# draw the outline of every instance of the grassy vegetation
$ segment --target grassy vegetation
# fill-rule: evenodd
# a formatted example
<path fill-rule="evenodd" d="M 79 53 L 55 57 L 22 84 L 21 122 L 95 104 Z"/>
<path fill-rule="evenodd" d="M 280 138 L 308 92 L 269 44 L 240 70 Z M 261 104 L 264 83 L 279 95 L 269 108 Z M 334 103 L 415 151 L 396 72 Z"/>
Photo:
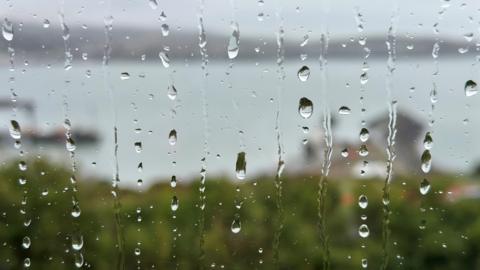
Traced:
<path fill-rule="evenodd" d="M 463 186 L 475 182 L 444 175 L 436 175 L 431 177 L 432 189 L 425 197 L 418 192 L 421 177 L 396 177 L 392 183 L 391 196 L 391 241 L 388 246 L 390 255 L 389 269 L 480 269 L 480 210 L 477 199 L 454 199 L 456 194 L 448 191 L 454 186 Z M 74 229 L 71 198 L 70 171 L 64 168 L 38 161 L 30 161 L 28 171 L 20 172 L 16 163 L 3 165 L 0 170 L 0 269 L 20 269 L 25 257 L 31 258 L 31 269 L 74 269 L 70 237 Z M 126 269 L 172 269 L 177 263 L 179 269 L 199 269 L 199 201 L 198 180 L 190 185 L 178 185 L 174 192 L 167 182 L 157 184 L 144 191 L 121 190 L 121 217 L 126 245 Z M 244 269 L 272 269 L 272 247 L 276 213 L 274 180 L 271 175 L 240 183 L 240 192 L 236 192 L 236 183 L 225 179 L 208 179 L 206 184 L 207 204 L 205 211 L 205 268 Z M 330 237 L 332 269 L 360 269 L 361 258 L 367 258 L 370 269 L 379 269 L 381 257 L 382 209 L 381 203 L 382 181 L 358 181 L 346 179 L 330 179 L 328 193 L 328 232 Z M 317 218 L 317 193 L 318 177 L 284 175 L 283 199 L 285 220 L 279 248 L 279 264 L 281 269 L 321 269 L 322 253 L 318 237 Z M 112 194 L 109 182 L 78 179 L 78 196 L 82 212 L 78 220 L 85 243 L 83 249 L 86 269 L 114 269 L 117 253 Z M 29 228 L 23 225 L 25 218 L 20 212 L 24 190 L 27 190 L 26 216 L 32 219 Z M 236 211 L 240 213 L 242 228 L 239 234 L 232 233 L 230 227 Z M 359 237 L 358 228 L 363 222 L 370 227 L 370 236 L 364 239 Z M 170 205 L 173 194 L 179 198 L 179 207 L 173 219 Z M 356 201 L 361 194 L 368 195 L 369 205 L 361 210 Z M 24 235 L 29 235 L 33 242 L 28 250 L 21 247 Z M 234 206 L 234 198 L 242 198 L 242 207 L 238 211 Z M 423 217 L 427 220 L 425 230 L 418 229 Z M 28 180 L 22 187 L 17 181 L 21 175 Z M 420 212 L 421 205 L 425 206 L 426 212 Z M 173 228 L 177 228 L 175 244 Z M 137 247 L 141 250 L 139 255 L 134 254 Z M 360 217 L 363 213 L 368 218 L 364 221 Z M 137 210 L 141 209 L 141 222 Z"/>

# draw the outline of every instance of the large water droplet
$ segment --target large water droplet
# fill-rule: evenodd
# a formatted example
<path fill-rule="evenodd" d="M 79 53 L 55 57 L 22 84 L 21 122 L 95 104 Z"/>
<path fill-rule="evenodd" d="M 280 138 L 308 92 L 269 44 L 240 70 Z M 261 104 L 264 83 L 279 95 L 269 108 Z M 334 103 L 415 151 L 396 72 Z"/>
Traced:
<path fill-rule="evenodd" d="M 425 195 L 430 191 L 431 187 L 431 186 L 428 180 L 427 179 L 423 179 L 421 183 L 420 182 L 420 187 L 419 189 L 421 194 L 424 195 Z"/>
<path fill-rule="evenodd" d="M 162 65 L 166 68 L 168 68 L 170 65 L 170 60 L 166 52 L 162 51 L 159 54 L 159 58 L 161 59 Z"/>
<path fill-rule="evenodd" d="M 154 8 L 154 10 L 158 8 L 158 1 L 156 0 L 149 0 L 149 5 L 153 10 Z"/>
<path fill-rule="evenodd" d="M 428 150 L 432 149 L 433 145 L 433 139 L 430 132 L 427 132 L 425 135 L 424 142 L 423 140 L 424 148 Z"/>
<path fill-rule="evenodd" d="M 9 132 L 11 137 L 16 140 L 22 139 L 21 138 L 21 131 L 20 126 L 17 121 L 13 120 L 10 121 L 11 124 L 9 128 Z"/>
<path fill-rule="evenodd" d="M 139 153 L 142 151 L 142 142 L 135 142 L 134 145 L 135 150 L 138 154 Z"/>
<path fill-rule="evenodd" d="M 82 253 L 77 253 L 79 252 L 75 253 L 74 257 L 74 261 L 75 265 L 77 268 L 81 268 L 82 267 L 84 263 L 84 259 Z"/>
<path fill-rule="evenodd" d="M 465 96 L 469 97 L 477 94 L 478 92 L 477 86 L 476 82 L 472 80 L 468 80 L 465 84 L 464 90 L 465 92 Z"/>
<path fill-rule="evenodd" d="M 74 140 L 70 137 L 69 136 L 66 140 L 66 147 L 67 151 L 72 152 L 74 152 L 76 149 L 76 145 Z"/>
<path fill-rule="evenodd" d="M 238 24 L 234 22 L 232 22 L 231 26 L 233 30 L 230 38 L 228 43 L 227 50 L 228 55 L 229 59 L 233 59 L 236 58 L 239 52 L 240 33 L 239 30 Z"/>
<path fill-rule="evenodd" d="M 367 225 L 366 224 L 362 224 L 359 228 L 358 232 L 360 236 L 360 237 L 364 238 L 368 237 L 370 232 L 369 233 L 369 229 Z"/>
<path fill-rule="evenodd" d="M 236 177 L 240 180 L 241 180 L 245 179 L 246 175 L 246 153 L 244 152 L 240 152 L 237 154 L 236 167 L 235 165 L 236 171 Z"/>
<path fill-rule="evenodd" d="M 424 173 L 428 173 L 431 169 L 431 154 L 429 150 L 425 150 L 422 155 L 421 158 L 421 168 Z"/>
<path fill-rule="evenodd" d="M 241 223 L 239 215 L 236 215 L 231 225 L 231 231 L 236 234 L 240 232 L 241 230 Z"/>
<path fill-rule="evenodd" d="M 368 205 L 368 200 L 367 196 L 366 196 L 362 194 L 362 196 L 361 194 L 358 200 L 358 205 L 361 207 L 359 208 L 365 209 Z"/>
<path fill-rule="evenodd" d="M 176 177 L 174 174 L 171 178 L 170 185 L 173 189 L 174 188 L 177 186 L 177 182 Z"/>
<path fill-rule="evenodd" d="M 175 196 L 173 196 L 171 203 L 171 210 L 173 211 L 177 211 L 178 207 L 179 207 L 179 202 L 177 197 Z"/>
<path fill-rule="evenodd" d="M 177 133 L 175 129 L 172 129 L 169 133 L 168 141 L 171 146 L 172 144 L 172 146 L 176 144 L 177 140 Z"/>
<path fill-rule="evenodd" d="M 368 129 L 364 128 L 362 128 L 360 132 L 359 137 L 362 143 L 363 142 L 369 141 L 368 140 L 370 135 Z"/>
<path fill-rule="evenodd" d="M 299 106 L 298 110 L 300 115 L 305 119 L 307 119 L 311 117 L 313 113 L 313 105 L 312 101 L 305 97 L 302 97 L 299 101 Z"/>
<path fill-rule="evenodd" d="M 298 70 L 297 75 L 300 81 L 304 82 L 307 81 L 310 75 L 310 71 L 309 67 L 305 66 L 303 66 Z"/>
<path fill-rule="evenodd" d="M 339 114 L 344 115 L 349 115 L 351 113 L 351 109 L 349 107 L 345 106 L 341 106 L 338 111 Z"/>
<path fill-rule="evenodd" d="M 81 250 L 83 247 L 84 242 L 83 241 L 83 236 L 81 234 L 77 233 L 73 235 L 72 236 L 72 242 L 71 244 L 73 249 L 77 251 Z"/>
<path fill-rule="evenodd" d="M 2 34 L 5 40 L 10 41 L 14 40 L 13 39 L 14 34 L 13 29 L 13 25 L 6 17 L 2 25 Z"/>
<path fill-rule="evenodd" d="M 122 80 L 126 80 L 130 79 L 130 74 L 127 72 L 122 72 L 120 76 L 121 81 Z"/>
<path fill-rule="evenodd" d="M 175 100 L 177 96 L 177 91 L 174 85 L 172 85 L 168 87 L 168 91 L 167 94 L 170 100 Z"/>
<path fill-rule="evenodd" d="M 31 244 L 31 239 L 27 236 L 25 236 L 22 241 L 22 247 L 25 249 L 29 249 L 29 248 Z"/>
<path fill-rule="evenodd" d="M 162 24 L 161 27 L 162 35 L 164 36 L 168 36 L 169 34 L 169 25 L 167 24 Z"/>

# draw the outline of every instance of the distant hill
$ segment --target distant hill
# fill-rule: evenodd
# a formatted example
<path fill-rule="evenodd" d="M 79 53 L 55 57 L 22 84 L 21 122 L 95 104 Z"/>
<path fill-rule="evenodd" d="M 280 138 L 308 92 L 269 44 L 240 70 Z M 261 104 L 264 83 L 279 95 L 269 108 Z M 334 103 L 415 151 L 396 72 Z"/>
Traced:
<path fill-rule="evenodd" d="M 169 53 L 171 59 L 194 60 L 199 60 L 198 32 L 178 31 L 171 31 L 169 35 L 164 38 L 160 29 L 126 28 L 113 28 L 112 33 L 112 57 L 117 60 L 138 61 L 144 53 L 148 60 L 158 60 L 158 54 L 164 45 L 169 45 L 171 49 Z M 15 29 L 14 46 L 17 57 L 31 61 L 47 58 L 61 61 L 64 57 L 64 46 L 60 28 L 51 27 L 46 29 L 41 26 L 34 26 L 23 29 Z M 89 59 L 102 59 L 105 41 L 104 28 L 94 28 L 84 29 L 80 26 L 71 26 L 70 46 L 76 59 L 81 58 L 82 53 L 87 53 Z M 268 37 L 240 35 L 240 49 L 238 60 L 267 59 L 272 60 L 276 58 L 277 44 L 273 33 Z M 398 35 L 396 48 L 398 57 L 408 56 L 419 57 L 432 57 L 432 48 L 435 41 L 435 37 L 417 37 L 413 39 L 408 38 L 403 35 Z M 346 37 L 342 39 L 335 37 L 329 41 L 328 58 L 361 59 L 365 54 L 357 39 Z M 285 58 L 299 58 L 302 53 L 314 58 L 318 58 L 321 46 L 319 38 L 311 39 L 306 46 L 300 47 L 301 39 L 294 42 L 286 35 L 285 40 Z M 207 46 L 209 59 L 227 59 L 226 49 L 229 36 L 207 32 Z M 472 42 L 470 51 L 462 55 L 457 51 L 461 48 L 467 48 L 469 44 L 466 40 L 457 40 L 442 38 L 441 43 L 440 55 L 457 57 L 471 55 L 475 48 Z M 371 51 L 370 58 L 387 58 L 387 51 L 385 43 L 386 36 L 369 36 L 366 45 Z M 7 58 L 7 42 L 1 38 L 0 45 L 0 58 Z M 410 50 L 406 47 L 413 45 Z"/>

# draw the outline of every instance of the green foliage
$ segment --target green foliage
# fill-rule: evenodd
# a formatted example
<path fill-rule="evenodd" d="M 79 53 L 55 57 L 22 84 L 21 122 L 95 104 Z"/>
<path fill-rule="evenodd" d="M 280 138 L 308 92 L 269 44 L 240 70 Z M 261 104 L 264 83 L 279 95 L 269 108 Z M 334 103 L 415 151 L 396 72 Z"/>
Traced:
<path fill-rule="evenodd" d="M 421 179 L 417 177 L 398 177 L 391 183 L 391 241 L 388 245 L 390 257 L 389 269 L 479 269 L 480 235 L 480 210 L 477 199 L 459 198 L 448 192 L 455 186 L 473 185 L 474 181 L 458 180 L 439 175 L 431 177 L 432 189 L 426 196 L 420 195 L 418 189 Z M 33 269 L 73 269 L 73 257 L 70 238 L 76 227 L 72 215 L 72 188 L 69 170 L 40 161 L 28 161 L 28 171 L 20 172 L 16 163 L 4 165 L 0 170 L 0 269 L 20 269 L 24 258 L 30 257 Z M 177 263 L 179 269 L 199 269 L 199 202 L 198 179 L 188 184 L 181 178 L 179 184 L 174 190 L 165 181 L 141 191 L 122 189 L 119 195 L 122 204 L 121 219 L 125 239 L 126 269 L 172 269 Z M 274 178 L 267 176 L 241 182 L 238 194 L 235 187 L 239 180 L 208 179 L 206 184 L 207 204 L 205 210 L 205 268 L 244 269 L 272 269 L 272 247 L 276 212 Z M 327 206 L 327 228 L 331 249 L 332 269 L 359 269 L 362 257 L 368 259 L 369 268 L 378 268 L 381 262 L 382 246 L 382 182 L 374 179 L 365 181 L 329 179 Z M 318 236 L 317 207 L 318 177 L 287 176 L 283 177 L 284 226 L 279 248 L 281 269 L 321 269 L 322 251 Z M 110 183 L 98 179 L 78 179 L 78 197 L 82 211 L 77 223 L 84 238 L 85 269 L 113 269 L 118 255 L 111 188 Z M 230 229 L 234 215 L 239 212 L 242 225 L 241 233 L 233 234 Z M 358 236 L 358 227 L 365 222 L 370 227 L 370 237 L 363 239 Z M 367 195 L 369 202 L 367 209 L 360 209 L 356 201 L 361 194 Z M 179 206 L 174 219 L 170 206 L 173 194 L 179 198 Z M 21 248 L 22 238 L 29 235 L 33 242 L 29 249 Z M 234 207 L 234 198 L 243 198 L 240 211 Z M 21 200 L 26 195 L 26 215 L 21 214 Z M 26 185 L 19 185 L 18 177 L 26 177 Z M 418 229 L 422 219 L 426 219 L 426 229 Z M 31 222 L 27 228 L 23 223 L 29 218 Z M 364 221 L 360 218 L 363 213 L 368 218 Z M 140 255 L 135 254 L 135 248 L 140 249 Z"/>

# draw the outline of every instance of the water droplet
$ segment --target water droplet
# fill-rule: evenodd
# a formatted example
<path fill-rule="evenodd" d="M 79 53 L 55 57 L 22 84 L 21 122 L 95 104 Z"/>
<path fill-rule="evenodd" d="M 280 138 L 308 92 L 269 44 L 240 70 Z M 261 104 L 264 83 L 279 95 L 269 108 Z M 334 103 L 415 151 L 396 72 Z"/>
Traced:
<path fill-rule="evenodd" d="M 231 231 L 235 234 L 239 233 L 241 230 L 241 224 L 239 215 L 236 215 L 231 225 Z"/>
<path fill-rule="evenodd" d="M 122 80 L 126 80 L 130 79 L 130 74 L 127 72 L 122 72 L 120 76 L 121 81 Z"/>
<path fill-rule="evenodd" d="M 72 234 L 72 242 L 71 244 L 73 249 L 77 251 L 81 250 L 83 247 L 84 242 L 83 241 L 83 236 L 77 233 L 76 232 L 73 236 Z"/>
<path fill-rule="evenodd" d="M 159 54 L 159 58 L 161 59 L 162 65 L 166 68 L 168 68 L 170 65 L 170 60 L 166 52 L 162 51 Z"/>
<path fill-rule="evenodd" d="M 171 203 L 171 210 L 173 211 L 177 211 L 178 207 L 179 207 L 179 202 L 177 197 L 175 196 L 173 196 Z"/>
<path fill-rule="evenodd" d="M 238 24 L 232 21 L 231 26 L 233 30 L 227 47 L 227 51 L 229 59 L 233 59 L 236 58 L 239 52 L 240 33 L 239 30 Z"/>
<path fill-rule="evenodd" d="M 369 141 L 368 140 L 370 135 L 368 129 L 364 128 L 362 128 L 360 132 L 359 137 L 362 143 L 363 142 Z"/>
<path fill-rule="evenodd" d="M 303 66 L 298 70 L 297 75 L 300 81 L 304 82 L 307 81 L 310 75 L 310 71 L 309 67 L 305 66 Z"/>
<path fill-rule="evenodd" d="M 31 266 L 31 262 L 30 258 L 25 258 L 23 264 L 25 268 L 29 268 Z"/>
<path fill-rule="evenodd" d="M 25 249 L 29 249 L 29 248 L 31 244 L 31 239 L 27 236 L 25 236 L 22 241 L 22 247 Z"/>
<path fill-rule="evenodd" d="M 420 187 L 419 189 L 421 194 L 424 195 L 425 195 L 430 191 L 431 187 L 431 186 L 428 180 L 427 179 L 423 179 L 421 183 L 420 182 Z"/>
<path fill-rule="evenodd" d="M 313 113 L 313 105 L 312 101 L 305 97 L 302 97 L 299 101 L 299 106 L 298 111 L 301 116 L 305 119 L 307 119 L 311 117 Z"/>
<path fill-rule="evenodd" d="M 429 150 L 425 150 L 422 155 L 421 158 L 421 168 L 424 173 L 428 173 L 431 169 L 431 154 Z"/>
<path fill-rule="evenodd" d="M 6 17 L 2 25 L 2 34 L 5 40 L 10 41 L 14 40 L 13 39 L 14 34 L 13 29 L 13 25 Z"/>
<path fill-rule="evenodd" d="M 138 154 L 139 153 L 142 151 L 142 142 L 135 142 L 134 145 L 135 150 Z"/>
<path fill-rule="evenodd" d="M 74 261 L 75 265 L 77 268 L 81 268 L 82 267 L 84 263 L 84 259 L 82 253 L 75 253 L 74 257 Z"/>
<path fill-rule="evenodd" d="M 350 108 L 345 106 L 341 106 L 338 111 L 339 114 L 344 115 L 349 115 L 351 113 L 351 109 Z"/>
<path fill-rule="evenodd" d="M 345 158 L 349 156 L 349 153 L 347 148 L 343 149 L 341 152 L 341 156 Z"/>
<path fill-rule="evenodd" d="M 436 42 L 433 46 L 432 52 L 432 56 L 434 59 L 438 58 L 439 54 L 440 46 L 438 42 Z"/>
<path fill-rule="evenodd" d="M 364 157 L 368 156 L 369 152 L 367 147 L 364 143 L 363 146 L 362 144 L 359 150 L 359 155 L 363 157 Z"/>
<path fill-rule="evenodd" d="M 149 0 L 149 6 L 154 10 L 158 8 L 158 1 L 156 0 Z"/>
<path fill-rule="evenodd" d="M 134 254 L 137 256 L 141 255 L 141 251 L 140 248 L 135 248 L 134 250 Z"/>
<path fill-rule="evenodd" d="M 466 33 L 465 32 L 464 37 L 467 42 L 471 42 L 473 40 L 474 34 L 475 33 L 470 32 L 468 33 Z"/>
<path fill-rule="evenodd" d="M 50 24 L 50 21 L 48 19 L 44 19 L 43 24 L 43 28 L 49 28 Z"/>
<path fill-rule="evenodd" d="M 366 224 L 362 224 L 359 228 L 358 232 L 360 236 L 360 237 L 364 238 L 368 237 L 370 232 L 369 233 L 369 229 L 367 225 Z"/>
<path fill-rule="evenodd" d="M 169 133 L 168 141 L 171 146 L 172 144 L 172 146 L 176 144 L 177 140 L 177 133 L 175 129 L 172 129 Z"/>
<path fill-rule="evenodd" d="M 69 136 L 66 140 L 66 147 L 67 151 L 72 152 L 74 152 L 76 149 L 76 145 L 74 140 L 70 137 Z"/>
<path fill-rule="evenodd" d="M 26 165 L 25 161 L 20 161 L 18 165 L 19 169 L 22 171 L 26 171 L 27 169 L 27 163 Z"/>
<path fill-rule="evenodd" d="M 167 24 L 162 24 L 161 27 L 162 35 L 164 36 L 168 36 L 169 34 L 169 25 Z"/>
<path fill-rule="evenodd" d="M 176 187 L 177 186 L 177 182 L 176 177 L 174 174 L 171 178 L 170 185 L 172 188 Z"/>
<path fill-rule="evenodd" d="M 361 194 L 358 200 L 358 205 L 361 207 L 359 208 L 365 209 L 368 205 L 368 200 L 367 196 L 366 196 L 362 194 L 362 196 Z"/>
<path fill-rule="evenodd" d="M 465 96 L 469 97 L 477 94 L 478 92 L 477 86 L 476 82 L 472 80 L 468 80 L 465 84 L 464 91 L 465 89 Z"/>
<path fill-rule="evenodd" d="M 10 135 L 13 139 L 17 140 L 21 139 L 21 131 L 20 126 L 17 121 L 13 120 L 10 121 L 11 124 L 9 130 Z"/>
<path fill-rule="evenodd" d="M 363 72 L 360 76 L 360 83 L 363 85 L 367 83 L 368 81 L 368 76 L 367 72 Z"/>
<path fill-rule="evenodd" d="M 425 135 L 424 142 L 423 140 L 424 147 L 425 149 L 430 150 L 432 149 L 433 145 L 433 139 L 430 132 L 427 132 Z"/>
<path fill-rule="evenodd" d="M 364 257 L 361 261 L 361 264 L 362 268 L 366 269 L 368 266 L 368 260 L 365 258 Z"/>
<path fill-rule="evenodd" d="M 175 100 L 177 96 L 177 91 L 174 85 L 172 85 L 168 87 L 168 91 L 167 94 L 170 100 Z"/>
<path fill-rule="evenodd" d="M 72 217 L 77 218 L 81 215 L 81 211 L 80 207 L 78 203 L 74 203 L 71 213 Z"/>
<path fill-rule="evenodd" d="M 237 179 L 241 180 L 245 179 L 246 175 L 246 153 L 244 152 L 240 152 L 237 154 L 236 167 L 236 175 Z"/>

